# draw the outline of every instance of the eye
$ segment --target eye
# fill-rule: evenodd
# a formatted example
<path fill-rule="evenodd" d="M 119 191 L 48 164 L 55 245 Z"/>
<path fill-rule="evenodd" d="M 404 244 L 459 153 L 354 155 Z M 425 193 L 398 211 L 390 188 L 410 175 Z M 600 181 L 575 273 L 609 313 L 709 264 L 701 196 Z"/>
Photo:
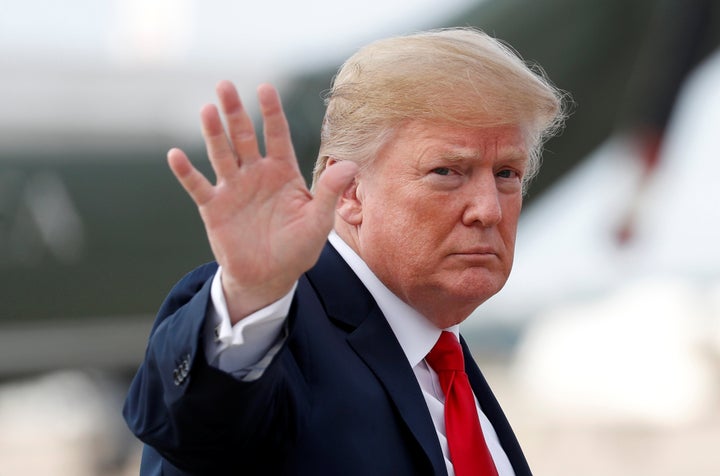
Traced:
<path fill-rule="evenodd" d="M 501 178 L 510 179 L 519 178 L 520 176 L 518 172 L 514 170 L 510 169 L 501 169 L 496 175 Z"/>
<path fill-rule="evenodd" d="M 432 170 L 432 173 L 443 176 L 447 176 L 450 175 L 451 171 L 449 168 L 445 167 L 437 167 Z"/>

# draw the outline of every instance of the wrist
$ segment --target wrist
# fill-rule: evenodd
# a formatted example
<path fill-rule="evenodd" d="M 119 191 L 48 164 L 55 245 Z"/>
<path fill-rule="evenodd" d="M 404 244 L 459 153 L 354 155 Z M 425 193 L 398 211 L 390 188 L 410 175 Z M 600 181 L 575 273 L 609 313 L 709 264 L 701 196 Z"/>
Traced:
<path fill-rule="evenodd" d="M 231 324 L 235 324 L 251 314 L 272 304 L 287 295 L 294 287 L 295 281 L 287 282 L 276 280 L 276 282 L 268 282 L 258 286 L 252 286 L 242 285 L 220 269 L 220 278 L 223 294 L 228 311 Z"/>

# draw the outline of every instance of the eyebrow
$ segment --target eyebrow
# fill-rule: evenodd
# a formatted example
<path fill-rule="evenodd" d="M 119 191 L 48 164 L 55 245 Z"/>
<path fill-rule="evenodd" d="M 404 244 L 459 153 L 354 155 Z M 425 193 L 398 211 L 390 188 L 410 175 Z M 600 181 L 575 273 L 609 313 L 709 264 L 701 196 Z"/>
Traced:
<path fill-rule="evenodd" d="M 438 151 L 438 156 L 446 160 L 453 161 L 461 161 L 474 160 L 482 158 L 482 154 L 468 149 L 467 151 L 457 150 L 444 150 Z M 527 162 L 529 158 L 529 155 L 527 151 L 521 148 L 515 147 L 505 147 L 499 155 L 500 160 L 514 162 Z"/>

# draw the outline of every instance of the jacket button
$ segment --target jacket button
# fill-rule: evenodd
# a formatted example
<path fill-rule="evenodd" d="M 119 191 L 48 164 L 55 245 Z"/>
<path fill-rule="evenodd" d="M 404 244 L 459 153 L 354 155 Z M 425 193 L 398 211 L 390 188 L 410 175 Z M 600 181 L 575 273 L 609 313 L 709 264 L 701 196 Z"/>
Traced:
<path fill-rule="evenodd" d="M 187 378 L 189 374 L 190 368 L 190 354 L 186 354 L 182 359 L 178 365 L 173 371 L 173 383 L 177 386 L 181 385 Z"/>

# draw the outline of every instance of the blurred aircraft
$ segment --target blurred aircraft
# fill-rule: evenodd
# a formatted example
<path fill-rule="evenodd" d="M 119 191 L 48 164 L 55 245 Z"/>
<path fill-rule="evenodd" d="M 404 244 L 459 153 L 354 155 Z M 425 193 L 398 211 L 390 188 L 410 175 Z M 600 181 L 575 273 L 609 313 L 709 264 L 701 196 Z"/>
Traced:
<path fill-rule="evenodd" d="M 191 204 L 167 169 L 163 158 L 168 147 L 181 144 L 196 157 L 204 156 L 197 131 L 192 137 L 171 118 L 149 114 L 152 123 L 138 123 L 131 117 L 113 117 L 113 110 L 105 111 L 109 122 L 62 123 L 62 114 L 24 122 L 28 112 L 16 103 L 18 120 L 4 122 L 0 142 L 0 354 L 0 376 L 69 367 L 97 367 L 132 370 L 142 356 L 146 336 L 159 300 L 182 274 L 211 257 L 200 221 Z M 564 134 L 548 143 L 544 168 L 529 197 L 531 203 L 611 136 L 624 132 L 643 143 L 643 166 L 651 174 L 657 161 L 657 152 L 678 91 L 688 73 L 720 44 L 720 8 L 715 0 L 649 0 L 596 2 L 571 0 L 494 0 L 482 2 L 451 20 L 428 26 L 469 25 L 479 27 L 509 42 L 526 59 L 541 64 L 557 85 L 572 94 L 574 110 Z M 120 72 L 83 65 L 64 76 L 72 67 L 55 60 L 61 73 L 47 82 L 26 84 L 26 78 L 7 76 L 0 83 L 7 87 L 38 88 L 36 93 L 46 95 L 48 107 L 79 108 L 92 114 L 95 106 L 106 99 L 96 86 L 104 81 L 123 99 L 162 113 L 170 100 L 192 105 L 186 115 L 194 119 L 198 105 L 212 99 L 213 71 L 201 75 L 187 70 L 125 70 Z M 317 138 L 323 110 L 321 94 L 329 85 L 333 72 L 329 69 L 310 74 L 300 74 L 281 87 L 301 167 L 308 176 L 318 148 Z M 82 92 L 83 103 L 63 103 L 61 80 Z M 620 242 L 632 236 L 632 219 L 617 231 Z M 256 71 L 242 76 L 249 89 L 255 87 Z M 36 128 L 56 131 L 38 136 Z M 201 100 L 200 85 L 207 94 Z"/>

